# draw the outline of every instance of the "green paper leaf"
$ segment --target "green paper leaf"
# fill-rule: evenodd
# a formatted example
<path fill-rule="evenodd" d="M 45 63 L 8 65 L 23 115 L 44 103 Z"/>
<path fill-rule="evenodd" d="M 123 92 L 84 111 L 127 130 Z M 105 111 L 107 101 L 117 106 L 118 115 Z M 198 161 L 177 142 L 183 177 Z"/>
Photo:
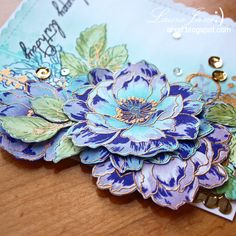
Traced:
<path fill-rule="evenodd" d="M 235 109 L 232 105 L 226 104 L 217 104 L 209 109 L 206 115 L 206 119 L 213 122 L 222 124 L 223 125 L 232 126 L 236 126 L 236 107 Z"/>
<path fill-rule="evenodd" d="M 119 46 L 112 47 L 107 49 L 102 55 L 98 63 L 99 67 L 108 69 L 114 72 L 115 72 L 121 69 L 122 67 L 126 62 L 128 58 L 128 51 L 126 47 L 126 45 L 117 45 Z"/>
<path fill-rule="evenodd" d="M 12 137 L 23 141 L 27 143 L 36 142 L 41 142 L 49 139 L 53 137 L 58 131 L 64 127 L 66 127 L 72 124 L 66 123 L 68 124 L 59 124 L 51 123 L 41 118 L 37 117 L 1 117 L 0 119 L 2 123 L 2 128 Z"/>
<path fill-rule="evenodd" d="M 236 135 L 233 135 L 232 140 L 231 138 L 230 151 L 229 161 L 236 167 Z"/>
<path fill-rule="evenodd" d="M 62 160 L 78 154 L 80 153 L 82 148 L 80 147 L 75 146 L 72 141 L 68 136 L 63 136 L 59 143 L 59 144 L 56 149 L 56 159 L 52 160 L 56 163 Z"/>
<path fill-rule="evenodd" d="M 228 173 L 229 178 L 227 182 L 222 186 L 218 188 L 215 189 L 216 193 L 219 194 L 224 194 L 226 198 L 230 199 L 231 200 L 236 200 L 236 176 L 234 176 L 234 170 L 230 169 L 231 168 L 226 167 L 226 169 Z"/>
<path fill-rule="evenodd" d="M 50 97 L 37 97 L 39 98 L 32 99 L 31 102 L 32 107 L 35 113 L 45 118 L 50 121 L 55 122 L 65 122 L 69 120 L 69 119 L 65 114 L 63 110 L 63 108 L 64 102 L 61 100 L 56 98 Z"/>
<path fill-rule="evenodd" d="M 105 23 L 100 25 L 95 25 L 89 28 L 88 28 L 80 34 L 79 38 L 77 38 L 76 45 L 76 49 L 80 56 L 87 61 L 91 63 L 96 63 L 96 62 L 99 58 L 101 54 L 104 50 L 106 46 L 106 27 Z"/>
<path fill-rule="evenodd" d="M 86 75 L 88 73 L 89 69 L 85 63 L 81 60 L 79 59 L 74 55 L 70 53 L 62 52 L 61 51 L 60 56 L 62 64 L 62 66 L 70 70 L 70 75 L 73 77 L 81 76 L 82 75 Z"/>

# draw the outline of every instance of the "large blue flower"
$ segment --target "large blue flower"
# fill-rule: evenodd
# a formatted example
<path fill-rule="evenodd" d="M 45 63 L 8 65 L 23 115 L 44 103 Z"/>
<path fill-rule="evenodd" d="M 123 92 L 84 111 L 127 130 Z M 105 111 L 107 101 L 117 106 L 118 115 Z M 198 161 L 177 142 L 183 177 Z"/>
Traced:
<path fill-rule="evenodd" d="M 91 72 L 89 78 L 90 82 L 93 86 L 86 91 L 86 96 L 68 102 L 64 108 L 65 113 L 73 120 L 79 123 L 73 127 L 71 134 L 73 141 L 77 146 L 86 146 L 92 148 L 96 148 L 103 146 L 113 153 L 118 153 L 123 156 L 132 155 L 147 157 L 155 156 L 157 153 L 174 151 L 179 148 L 181 140 L 195 140 L 199 132 L 200 120 L 195 116 L 201 113 L 204 102 L 200 101 L 201 97 L 201 93 L 188 84 L 184 83 L 169 85 L 167 78 L 158 71 L 154 66 L 143 61 L 136 64 L 131 64 L 125 69 L 114 75 L 110 71 L 101 69 L 96 69 Z"/>
<path fill-rule="evenodd" d="M 166 155 L 159 154 L 152 158 L 144 159 L 141 157 L 130 156 L 126 157 L 110 153 L 106 148 L 102 147 L 95 149 L 86 149 L 81 152 L 80 159 L 83 164 L 93 164 L 93 176 L 97 178 L 97 186 L 101 189 L 109 189 L 112 194 L 120 196 L 137 191 L 146 199 L 151 198 L 156 204 L 174 209 L 179 208 L 182 204 L 193 202 L 199 187 L 210 189 L 220 186 L 227 181 L 228 177 L 226 172 L 221 164 L 228 156 L 229 152 L 229 141 L 231 137 L 230 132 L 224 127 L 220 125 L 207 124 L 213 129 L 204 129 L 205 124 L 203 122 L 200 128 L 208 132 L 201 132 L 202 136 L 199 136 L 197 140 L 199 145 L 196 146 L 196 150 L 187 157 L 182 157 L 183 152 L 179 150 L 175 153 L 170 153 Z"/>

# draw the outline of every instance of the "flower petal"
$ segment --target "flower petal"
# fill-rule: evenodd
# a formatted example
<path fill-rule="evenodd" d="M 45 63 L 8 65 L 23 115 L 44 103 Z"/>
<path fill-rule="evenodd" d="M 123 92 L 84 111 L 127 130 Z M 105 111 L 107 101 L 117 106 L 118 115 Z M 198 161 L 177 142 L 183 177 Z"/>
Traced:
<path fill-rule="evenodd" d="M 169 94 L 170 88 L 169 84 L 165 75 L 158 75 L 153 77 L 150 82 L 151 93 L 147 100 L 148 101 L 154 101 L 159 102 Z"/>
<path fill-rule="evenodd" d="M 56 149 L 59 144 L 59 141 L 60 143 L 62 137 L 66 134 L 67 130 L 65 129 L 60 131 L 55 135 L 57 136 L 54 136 L 52 140 L 49 140 L 51 141 L 47 143 L 47 147 L 46 154 L 44 158 L 44 160 L 48 161 L 52 161 L 56 159 Z"/>
<path fill-rule="evenodd" d="M 130 139 L 117 135 L 115 139 L 111 142 L 104 145 L 110 152 L 115 153 L 116 153 L 123 156 L 132 155 L 146 157 L 152 157 L 162 152 L 171 152 L 177 149 L 178 147 L 178 142 L 173 137 L 169 136 L 162 138 L 159 140 L 152 141 L 148 142 L 134 142 L 130 141 Z"/>
<path fill-rule="evenodd" d="M 231 135 L 227 128 L 221 125 L 212 124 L 213 128 L 214 128 L 214 132 L 213 132 L 207 136 L 208 140 L 213 143 L 218 143 L 229 142 L 230 138 L 231 140 Z"/>
<path fill-rule="evenodd" d="M 109 189 L 112 194 L 117 195 L 122 195 L 126 194 L 131 193 L 136 190 L 136 186 L 133 179 L 133 173 L 131 172 L 124 174 L 123 175 L 118 173 L 109 160 L 104 163 L 96 165 L 93 169 L 93 176 L 98 178 L 97 183 L 98 188 L 103 189 Z"/>
<path fill-rule="evenodd" d="M 113 81 L 106 81 L 99 83 L 90 93 L 88 96 L 88 99 L 87 103 L 89 108 L 96 113 L 104 115 L 115 116 L 116 114 L 116 109 L 118 106 L 118 105 L 115 100 L 112 91 L 112 86 L 111 88 L 112 82 Z"/>
<path fill-rule="evenodd" d="M 108 158 L 110 154 L 105 148 L 101 147 L 100 148 L 94 149 L 86 149 L 80 153 L 80 159 L 83 164 L 95 164 L 105 162 Z"/>
<path fill-rule="evenodd" d="M 212 189 L 213 188 L 218 187 L 224 184 L 228 179 L 227 173 L 223 167 L 219 165 L 213 165 L 208 172 L 204 175 L 202 175 L 198 177 L 200 186 L 206 188 Z"/>
<path fill-rule="evenodd" d="M 169 96 L 164 99 L 157 107 L 158 112 L 161 111 L 160 115 L 158 116 L 158 120 L 163 120 L 169 118 L 173 118 L 180 114 L 183 108 L 183 101 L 181 96 L 179 95 L 175 96 Z"/>
<path fill-rule="evenodd" d="M 191 161 L 194 163 L 195 167 L 195 174 L 198 175 L 202 175 L 208 172 L 211 167 L 213 157 L 213 153 L 214 154 L 212 149 L 211 144 L 207 139 L 203 138 L 204 139 L 200 139 L 199 142 L 200 145 L 196 153 L 192 156 Z"/>
<path fill-rule="evenodd" d="M 9 105 L 20 104 L 25 106 L 29 108 L 29 110 L 31 106 L 30 103 L 30 96 L 24 92 L 20 90 L 9 90 L 11 91 L 0 92 L 0 101 L 2 104 Z"/>
<path fill-rule="evenodd" d="M 212 143 L 212 148 L 214 153 L 213 160 L 214 163 L 220 163 L 227 159 L 229 155 L 230 151 L 230 149 L 229 145 L 225 144 L 220 144 Z"/>
<path fill-rule="evenodd" d="M 85 117 L 86 113 L 90 112 L 90 111 L 85 103 L 86 102 L 84 102 L 80 100 L 70 100 L 65 104 L 63 109 L 65 113 L 71 120 L 76 121 L 85 121 L 86 119 Z"/>
<path fill-rule="evenodd" d="M 109 191 L 113 194 L 117 196 L 119 196 L 132 193 L 133 192 L 136 190 L 136 186 L 134 182 L 132 172 L 127 173 L 122 175 L 120 174 L 116 171 L 112 172 L 114 173 L 109 174 L 99 177 L 97 181 L 97 185 L 99 189 L 109 189 Z"/>
<path fill-rule="evenodd" d="M 204 120 L 201 119 L 200 122 L 201 120 L 201 125 L 200 125 L 198 137 L 201 138 L 199 137 L 204 137 L 208 135 L 214 131 L 214 127 L 208 122 Z"/>
<path fill-rule="evenodd" d="M 16 104 L 12 105 L 2 105 L 0 108 L 0 117 L 3 116 L 3 117 L 6 116 L 14 116 L 12 117 L 21 116 L 26 116 L 29 110 L 29 108 L 21 104 Z"/>
<path fill-rule="evenodd" d="M 192 183 L 192 184 L 186 187 L 184 191 L 167 191 L 166 189 L 159 187 L 157 193 L 152 196 L 152 200 L 157 204 L 161 206 L 168 207 L 175 210 L 177 209 L 184 204 L 189 202 L 193 202 L 195 196 L 198 189 L 198 182 L 196 178 Z"/>
<path fill-rule="evenodd" d="M 136 125 L 133 125 L 132 127 L 128 129 L 123 131 L 121 134 L 122 137 L 127 138 L 134 142 L 147 142 L 151 140 L 157 140 L 163 137 L 165 137 L 165 135 L 162 131 L 152 127 Z"/>
<path fill-rule="evenodd" d="M 179 139 L 188 139 L 193 140 L 191 139 L 196 139 L 199 132 L 200 123 L 199 119 L 189 115 L 181 114 L 175 118 L 176 124 L 176 129 L 174 132 L 168 131 L 165 132 L 169 135 L 171 135 Z"/>
<path fill-rule="evenodd" d="M 90 83 L 95 85 L 102 81 L 111 80 L 113 80 L 113 73 L 110 71 L 106 69 L 98 68 L 94 69 L 89 72 L 89 79 Z"/>
<path fill-rule="evenodd" d="M 101 146 L 103 146 L 107 143 L 109 143 L 115 138 L 117 134 L 115 132 L 106 134 L 102 133 L 100 134 L 91 132 L 86 126 L 86 124 L 82 123 L 81 124 L 77 124 L 72 127 L 71 130 L 72 140 L 74 143 L 76 145 L 80 147 L 87 146 L 91 148 L 97 148 Z"/>
<path fill-rule="evenodd" d="M 145 78 L 139 75 L 134 74 L 130 74 L 128 75 L 124 75 L 123 77 L 119 77 L 119 78 L 115 80 L 113 87 L 114 94 L 117 100 L 126 99 L 128 99 L 132 97 L 139 98 L 147 99 L 151 92 L 151 89 L 149 85 L 149 81 Z"/>
<path fill-rule="evenodd" d="M 104 175 L 113 173 L 115 169 L 110 161 L 111 160 L 107 160 L 107 161 L 96 165 L 93 167 L 92 174 L 93 177 L 97 177 L 104 176 Z"/>
<path fill-rule="evenodd" d="M 203 106 L 206 103 L 199 101 L 194 101 L 186 100 L 188 101 L 184 101 L 183 110 L 182 109 L 181 113 L 193 115 L 197 115 L 202 112 Z"/>
<path fill-rule="evenodd" d="M 168 164 L 164 165 L 155 165 L 153 169 L 153 173 L 156 180 L 157 179 L 159 183 L 159 185 L 162 185 L 166 190 L 170 190 L 174 191 L 182 187 L 181 185 L 181 181 L 184 181 L 186 186 L 186 182 L 189 184 L 193 181 L 194 177 L 194 167 L 191 162 L 182 161 L 182 160 L 177 158 L 173 158 Z"/>
<path fill-rule="evenodd" d="M 28 93 L 34 98 L 45 96 L 54 97 L 58 98 L 58 93 L 57 89 L 56 89 L 48 83 L 34 82 L 29 82 L 29 84 L 27 88 Z"/>
<path fill-rule="evenodd" d="M 12 138 L 6 134 L 1 134 L 0 137 L 0 144 L 1 148 L 13 155 L 17 158 L 20 159 L 32 161 L 38 160 L 44 157 L 45 156 L 46 148 L 47 146 L 45 142 L 37 143 L 25 143 L 19 140 Z"/>
<path fill-rule="evenodd" d="M 183 83 L 185 82 L 181 83 L 172 84 L 170 88 L 170 96 L 174 96 L 181 95 L 184 101 L 189 100 L 197 100 L 197 101 L 201 100 L 202 96 L 203 96 L 202 92 L 198 89 L 196 88 L 192 85 L 188 83 Z"/>
<path fill-rule="evenodd" d="M 107 117 L 97 114 L 91 113 L 87 113 L 86 116 L 87 122 L 87 126 L 90 131 L 94 133 L 98 133 L 103 134 L 117 132 L 121 129 L 123 129 L 128 127 L 130 126 L 125 123 L 117 120 L 115 118 Z"/>
<path fill-rule="evenodd" d="M 152 123 L 151 127 L 161 130 L 171 130 L 173 131 L 175 127 L 175 120 L 173 119 L 166 119 L 164 120 L 157 120 L 153 125 Z"/>
<path fill-rule="evenodd" d="M 134 180 L 136 184 L 137 188 L 137 189 L 142 195 L 144 199 L 146 199 L 150 197 L 154 194 L 155 194 L 158 188 L 158 182 L 155 177 L 153 173 L 153 169 L 155 165 L 145 163 L 140 171 L 134 173 Z"/>
<path fill-rule="evenodd" d="M 119 173 L 124 173 L 128 171 L 137 171 L 141 169 L 143 165 L 143 160 L 134 156 L 123 157 L 119 155 L 113 154 L 111 154 L 110 159 L 112 163 L 115 168 L 116 169 L 117 169 Z"/>
<path fill-rule="evenodd" d="M 176 156 L 172 153 L 160 153 L 158 154 L 154 157 L 147 158 L 146 161 L 146 162 L 154 164 L 163 165 L 168 164 L 172 158 L 177 158 L 177 156 Z"/>
<path fill-rule="evenodd" d="M 199 143 L 195 141 L 192 141 L 186 140 L 184 141 L 179 141 L 179 146 L 178 150 L 175 151 L 176 155 L 180 158 L 184 160 L 186 160 L 192 157 L 196 152 L 199 147 Z"/>

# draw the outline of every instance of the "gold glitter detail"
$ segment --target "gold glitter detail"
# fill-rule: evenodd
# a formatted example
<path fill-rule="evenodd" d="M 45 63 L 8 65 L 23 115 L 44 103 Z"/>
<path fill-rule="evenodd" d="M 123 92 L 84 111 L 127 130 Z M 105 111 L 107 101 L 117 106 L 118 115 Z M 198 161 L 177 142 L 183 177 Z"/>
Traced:
<path fill-rule="evenodd" d="M 186 81 L 186 82 L 190 83 L 194 78 L 199 77 L 204 77 L 208 79 L 210 79 L 214 81 L 217 87 L 217 93 L 215 97 L 216 98 L 214 98 L 210 101 L 205 104 L 209 105 L 213 103 L 218 100 L 220 96 L 222 91 L 219 81 L 214 80 L 213 77 L 203 73 L 198 72 L 200 73 L 189 74 L 191 75 L 187 76 Z"/>
<path fill-rule="evenodd" d="M 11 85 L 15 87 L 15 89 L 22 89 L 26 90 L 27 84 L 26 84 L 28 80 L 27 76 L 23 75 L 18 76 L 14 76 L 14 75 L 10 69 L 9 68 L 7 69 L 0 70 L 0 82 L 5 82 L 7 86 L 11 86 Z"/>
<path fill-rule="evenodd" d="M 225 103 L 229 104 L 236 108 L 236 94 L 232 93 L 234 94 L 229 94 L 231 95 L 228 94 L 222 95 L 219 99 Z"/>

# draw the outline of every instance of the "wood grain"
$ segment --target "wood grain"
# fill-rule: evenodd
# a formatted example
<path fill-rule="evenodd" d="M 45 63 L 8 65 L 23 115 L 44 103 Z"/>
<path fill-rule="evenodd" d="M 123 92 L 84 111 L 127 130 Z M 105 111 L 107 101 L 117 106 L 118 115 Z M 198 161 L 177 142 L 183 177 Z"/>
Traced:
<path fill-rule="evenodd" d="M 16 160 L 2 150 L 0 158 L 0 236 L 6 236 L 77 235 L 124 235 L 129 236 L 134 235 L 183 236 L 188 235 L 195 236 L 235 235 L 236 225 L 225 220 L 190 206 L 185 206 L 176 212 L 163 208 L 157 206 L 149 200 L 143 200 L 139 194 L 134 194 L 124 197 L 116 197 L 105 191 L 97 190 L 94 179 L 92 179 L 90 167 L 81 166 L 72 160 L 67 160 L 55 165 L 41 161 L 34 163 Z M 211 12 L 220 5 L 224 10 L 226 16 L 236 19 L 236 7 L 235 0 L 220 1 L 214 0 L 192 0 L 182 0 L 177 2 L 182 2 L 194 7 L 204 7 Z M 18 0 L 0 0 L 1 5 L 0 10 L 0 23 L 1 25 L 20 1 Z"/>

